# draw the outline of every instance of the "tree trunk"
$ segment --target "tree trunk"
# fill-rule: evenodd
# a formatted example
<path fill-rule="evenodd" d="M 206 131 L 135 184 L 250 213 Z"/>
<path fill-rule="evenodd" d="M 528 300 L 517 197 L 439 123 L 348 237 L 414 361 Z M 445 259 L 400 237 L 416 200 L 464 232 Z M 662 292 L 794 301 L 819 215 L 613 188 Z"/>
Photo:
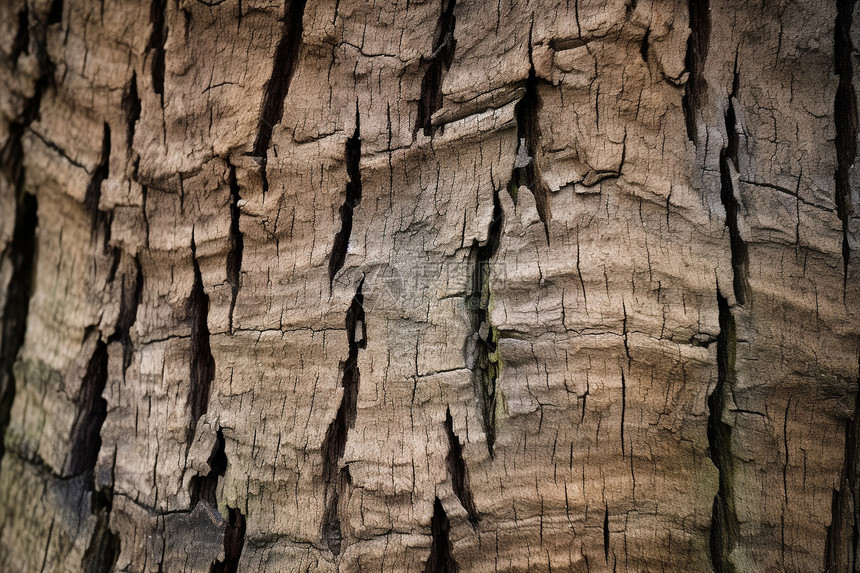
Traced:
<path fill-rule="evenodd" d="M 860 22 L 853 0 L 832 3 L 723 0 L 530 1 L 193 0 L 4 0 L 0 5 L 0 250 L 0 558 L 4 571 L 168 572 L 305 571 L 717 571 L 860 571 L 858 368 L 860 364 L 860 226 L 855 79 Z"/>

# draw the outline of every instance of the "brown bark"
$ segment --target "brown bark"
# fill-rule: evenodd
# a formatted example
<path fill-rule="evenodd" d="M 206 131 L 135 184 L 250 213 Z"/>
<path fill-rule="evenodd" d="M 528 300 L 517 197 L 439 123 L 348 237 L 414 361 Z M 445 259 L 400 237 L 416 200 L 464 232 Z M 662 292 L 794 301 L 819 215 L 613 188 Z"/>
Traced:
<path fill-rule="evenodd" d="M 363 1 L 6 0 L 0 8 L 0 150 L 0 561 L 8 571 L 717 571 L 858 571 L 860 357 L 856 67 L 860 25 L 853 0 L 818 3 L 652 0 L 605 1 Z"/>

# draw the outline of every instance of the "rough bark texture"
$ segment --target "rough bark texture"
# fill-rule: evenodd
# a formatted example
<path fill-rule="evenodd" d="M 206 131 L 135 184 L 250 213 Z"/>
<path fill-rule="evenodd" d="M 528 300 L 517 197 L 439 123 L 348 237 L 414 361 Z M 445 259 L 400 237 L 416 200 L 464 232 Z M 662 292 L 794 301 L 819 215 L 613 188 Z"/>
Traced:
<path fill-rule="evenodd" d="M 856 91 L 860 19 L 854 1 L 638 0 L 617 1 L 339 0 L 6 0 L 0 3 L 0 450 L 0 560 L 5 571 L 169 572 L 302 571 L 860 571 L 860 397 L 860 234 Z"/>

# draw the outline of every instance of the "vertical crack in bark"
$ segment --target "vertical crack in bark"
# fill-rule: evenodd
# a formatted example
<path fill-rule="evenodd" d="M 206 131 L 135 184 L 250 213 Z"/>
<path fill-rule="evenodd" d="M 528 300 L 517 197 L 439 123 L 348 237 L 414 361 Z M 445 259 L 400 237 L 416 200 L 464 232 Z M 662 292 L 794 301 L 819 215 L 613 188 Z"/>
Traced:
<path fill-rule="evenodd" d="M 452 556 L 452 545 L 450 539 L 450 521 L 439 498 L 436 497 L 434 503 L 434 512 L 431 521 L 431 543 L 430 554 L 425 567 L 425 573 L 455 573 L 459 572 L 459 566 Z"/>
<path fill-rule="evenodd" d="M 856 382 L 854 410 L 851 416 L 846 422 L 844 459 L 840 479 L 839 488 L 833 491 L 831 510 L 831 521 L 827 529 L 824 571 L 854 571 L 857 563 L 857 550 L 860 539 L 860 525 L 858 521 L 857 501 L 860 490 L 858 482 L 858 445 L 860 445 L 860 359 L 858 359 L 858 374 Z"/>
<path fill-rule="evenodd" d="M 475 506 L 469 480 L 468 472 L 463 455 L 463 449 L 458 436 L 454 432 L 450 409 L 446 409 L 446 416 L 445 425 L 449 445 L 449 449 L 446 460 L 447 469 L 452 482 L 452 487 L 461 504 L 468 514 L 468 518 L 473 527 L 477 526 L 480 517 Z"/>
<path fill-rule="evenodd" d="M 739 79 L 736 60 L 732 87 L 725 116 L 725 127 L 728 139 L 725 147 L 721 150 L 719 159 L 720 181 L 721 186 L 720 195 L 726 214 L 726 226 L 729 232 L 734 294 L 738 304 L 742 306 L 746 305 L 750 297 L 750 289 L 748 281 L 748 248 L 740 234 L 738 219 L 740 204 L 734 190 L 733 175 L 738 169 L 738 157 L 739 141 L 734 103 L 737 94 Z"/>
<path fill-rule="evenodd" d="M 133 275 L 123 274 L 121 288 L 120 312 L 115 330 L 107 342 L 119 341 L 123 350 L 123 375 L 131 364 L 133 353 L 133 346 L 131 338 L 131 329 L 136 321 L 138 308 L 141 300 L 143 285 L 143 275 L 139 257 L 135 255 L 134 260 L 135 269 Z"/>
<path fill-rule="evenodd" d="M 682 103 L 688 138 L 694 144 L 698 144 L 697 123 L 696 115 L 702 107 L 707 96 L 707 86 L 703 74 L 703 70 L 709 47 L 711 27 L 709 0 L 688 0 L 688 7 L 690 34 L 688 38 L 685 65 L 689 74 L 682 99 Z"/>
<path fill-rule="evenodd" d="M 48 16 L 47 22 L 49 25 L 53 24 L 62 23 L 63 7 L 63 0 L 52 0 L 49 11 Z"/>
<path fill-rule="evenodd" d="M 234 322 L 234 313 L 240 282 L 240 277 L 244 244 L 244 236 L 240 229 L 240 221 L 241 211 L 239 206 L 240 196 L 240 190 L 236 176 L 236 171 L 234 166 L 230 164 L 229 179 L 231 198 L 230 210 L 231 220 L 229 239 L 229 250 L 226 263 L 227 280 L 231 287 L 231 299 L 229 313 L 229 333 L 233 334 Z"/>
<path fill-rule="evenodd" d="M 487 242 L 483 245 L 474 242 L 471 251 L 471 257 L 474 261 L 471 290 L 465 301 L 471 318 L 472 335 L 466 352 L 474 353 L 475 362 L 472 369 L 473 385 L 478 396 L 489 456 L 494 457 L 494 448 L 496 429 L 497 391 L 496 384 L 500 368 L 498 347 L 499 331 L 491 325 L 490 316 L 491 294 L 490 290 L 491 268 L 491 261 L 497 250 L 501 237 L 504 214 L 498 196 L 498 190 L 494 189 L 494 199 L 493 216 L 489 228 Z"/>
<path fill-rule="evenodd" d="M 199 419 L 207 411 L 211 384 L 215 373 L 215 364 L 210 345 L 210 334 L 208 326 L 209 297 L 205 292 L 193 237 L 192 238 L 192 256 L 194 279 L 192 290 L 188 303 L 188 317 L 191 323 L 190 376 L 189 406 L 190 412 L 190 419 L 188 433 L 188 444 L 193 439 Z"/>
<path fill-rule="evenodd" d="M 547 244 L 549 244 L 548 222 L 551 216 L 548 201 L 549 191 L 542 178 L 536 160 L 541 133 L 539 123 L 539 112 L 541 103 L 537 88 L 538 82 L 532 57 L 532 33 L 530 27 L 529 38 L 529 56 L 530 68 L 528 77 L 525 84 L 525 93 L 520 101 L 515 106 L 518 140 L 518 149 L 511 181 L 512 196 L 516 197 L 516 190 L 521 186 L 526 186 L 532 193 L 534 197 L 537 211 L 544 228 Z"/>
<path fill-rule="evenodd" d="M 224 561 L 216 561 L 210 569 L 210 573 L 237 573 L 241 555 L 245 541 L 246 525 L 245 518 L 239 509 L 228 507 L 228 514 L 227 527 L 224 538 L 224 549 L 225 557 Z"/>
<path fill-rule="evenodd" d="M 15 223 L 12 240 L 3 256 L 11 267 L 11 274 L 6 295 L 6 301 L 0 325 L 0 360 L 0 464 L 5 453 L 5 434 L 10 421 L 11 411 L 16 392 L 16 381 L 13 367 L 25 339 L 30 297 L 32 290 L 37 244 L 36 234 L 37 222 L 37 201 L 35 196 L 23 192 L 23 171 L 20 167 L 21 154 L 9 157 L 15 161 L 7 163 L 5 153 L 3 168 L 12 170 L 12 174 L 17 174 L 17 189 Z M 20 154 L 20 140 L 17 150 Z"/>
<path fill-rule="evenodd" d="M 842 224 L 843 290 L 843 300 L 847 291 L 848 267 L 850 259 L 849 230 L 849 221 L 852 214 L 850 173 L 856 159 L 858 122 L 856 96 L 853 83 L 852 46 L 851 33 L 854 7 L 856 0 L 837 0 L 837 14 L 835 26 L 834 49 L 835 72 L 839 78 L 834 104 L 834 119 L 836 132 L 835 141 L 837 157 L 837 168 L 835 174 L 835 199 L 837 214 Z"/>
<path fill-rule="evenodd" d="M 103 138 L 100 162 L 94 170 L 87 187 L 84 200 L 84 206 L 90 214 L 92 219 L 92 237 L 100 231 L 104 234 L 105 248 L 109 239 L 109 220 L 104 212 L 99 210 L 102 183 L 108 178 L 111 146 L 111 129 L 106 121 L 103 125 Z"/>
<path fill-rule="evenodd" d="M 608 505 L 605 505 L 605 509 L 603 525 L 603 540 L 605 561 L 608 565 L 608 560 L 610 549 L 610 537 L 609 518 Z"/>
<path fill-rule="evenodd" d="M 335 557 L 341 553 L 343 539 L 339 511 L 339 498 L 345 492 L 350 480 L 348 468 L 339 468 L 340 462 L 344 455 L 348 432 L 355 425 L 360 377 L 358 362 L 359 350 L 366 348 L 366 330 L 362 278 L 346 315 L 345 324 L 349 348 L 347 360 L 342 364 L 343 370 L 342 384 L 343 392 L 340 404 L 335 417 L 327 429 L 321 448 L 323 466 L 324 500 L 324 513 L 322 527 L 322 539 Z"/>
<path fill-rule="evenodd" d="M 718 381 L 708 400 L 709 413 L 707 431 L 711 459 L 718 471 L 719 479 L 718 492 L 713 502 L 710 538 L 710 554 L 715 573 L 732 573 L 736 570 L 728 558 L 736 542 L 739 523 L 735 509 L 733 485 L 734 465 L 731 443 L 732 426 L 723 421 L 723 414 L 728 411 L 735 382 L 736 338 L 735 322 L 726 299 L 717 293 L 720 331 L 717 340 Z"/>
<path fill-rule="evenodd" d="M 348 180 L 346 187 L 345 200 L 340 209 L 341 227 L 335 236 L 329 261 L 329 277 L 331 290 L 335 274 L 342 268 L 345 261 L 352 230 L 354 211 L 362 199 L 362 186 L 360 166 L 361 152 L 360 125 L 360 119 L 356 102 L 356 126 L 352 137 L 347 139 L 345 149 L 345 157 Z"/>
<path fill-rule="evenodd" d="M 217 500 L 216 496 L 218 480 L 225 474 L 227 467 L 228 460 L 225 452 L 225 439 L 223 434 L 223 430 L 219 428 L 216 435 L 216 443 L 208 460 L 208 464 L 211 470 L 204 476 L 199 475 L 191 477 L 190 487 L 191 505 L 192 509 L 200 500 L 204 500 L 213 508 L 217 508 Z"/>
<path fill-rule="evenodd" d="M 258 158 L 264 168 L 274 126 L 280 122 L 283 116 L 284 104 L 296 66 L 302 42 L 303 26 L 303 18 L 306 0 L 286 0 L 281 37 L 275 51 L 271 76 L 265 84 L 257 135 L 254 143 L 252 155 Z"/>
<path fill-rule="evenodd" d="M 108 357 L 107 346 L 104 341 L 98 340 L 96 347 L 90 359 L 77 396 L 75 400 L 78 411 L 71 432 L 71 450 L 68 469 L 71 475 L 91 475 L 95 468 L 102 442 L 100 432 L 107 414 L 107 402 L 102 396 L 107 383 L 108 371 Z"/>
<path fill-rule="evenodd" d="M 425 136 L 431 136 L 436 129 L 432 124 L 432 115 L 442 107 L 443 101 L 442 85 L 444 76 L 452 64 L 456 43 L 454 35 L 456 18 L 453 13 L 457 0 L 442 0 L 440 15 L 436 25 L 432 47 L 433 51 L 428 59 L 429 63 L 422 81 L 417 117 L 414 129 L 415 134 L 422 129 Z"/>
<path fill-rule="evenodd" d="M 30 33 L 29 32 L 29 10 L 26 2 L 18 14 L 18 26 L 12 44 L 9 57 L 9 60 L 16 70 L 18 60 L 21 54 L 29 54 Z"/>
<path fill-rule="evenodd" d="M 132 76 L 127 87 L 124 90 L 121 102 L 121 107 L 125 116 L 126 122 L 126 142 L 128 151 L 131 152 L 137 122 L 141 114 L 141 101 L 138 94 L 136 71 L 133 71 Z"/>
<path fill-rule="evenodd" d="M 92 513 L 97 518 L 95 528 L 87 548 L 82 559 L 81 570 L 86 573 L 109 573 L 113 570 L 120 553 L 121 544 L 119 535 L 109 528 L 109 520 L 112 509 L 112 501 L 113 493 L 111 489 L 92 492 Z"/>
<path fill-rule="evenodd" d="M 161 96 L 161 105 L 164 106 L 165 48 L 168 31 L 166 23 L 166 14 L 167 0 L 152 0 L 150 8 L 150 21 L 152 28 L 146 49 L 151 52 L 150 70 L 154 92 Z"/>

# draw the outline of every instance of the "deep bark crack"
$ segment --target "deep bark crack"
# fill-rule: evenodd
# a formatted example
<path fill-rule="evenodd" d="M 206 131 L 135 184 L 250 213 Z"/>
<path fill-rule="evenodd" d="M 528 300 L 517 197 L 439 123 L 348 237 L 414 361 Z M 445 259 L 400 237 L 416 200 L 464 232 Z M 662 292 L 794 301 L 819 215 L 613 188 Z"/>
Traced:
<path fill-rule="evenodd" d="M 237 573 L 240 560 L 245 541 L 246 526 L 245 517 L 239 509 L 228 507 L 228 512 L 227 527 L 224 538 L 224 549 L 225 557 L 224 561 L 216 561 L 210 569 L 210 573 Z"/>
<path fill-rule="evenodd" d="M 229 249 L 226 261 L 227 280 L 231 288 L 231 298 L 229 312 L 229 333 L 233 334 L 234 324 L 234 312 L 240 284 L 240 278 L 244 245 L 244 236 L 240 228 L 240 222 L 241 210 L 239 206 L 240 196 L 240 188 L 237 181 L 235 167 L 230 164 L 229 179 L 229 185 L 231 197 L 230 210 L 231 220 L 229 238 Z"/>
<path fill-rule="evenodd" d="M 459 439 L 453 428 L 453 421 L 450 413 L 450 409 L 446 409 L 445 427 L 449 445 L 449 449 L 446 459 L 446 464 L 454 492 L 461 504 L 468 514 L 468 518 L 473 527 L 477 526 L 480 518 L 475 505 L 470 485 L 468 471 L 463 455 L 463 449 Z"/>
<path fill-rule="evenodd" d="M 215 363 L 211 352 L 210 339 L 210 334 L 208 326 L 209 296 L 205 292 L 200 269 L 196 253 L 196 247 L 193 239 L 191 244 L 194 279 L 193 286 L 188 302 L 188 318 L 191 322 L 190 359 L 190 387 L 188 400 L 190 413 L 188 433 L 188 439 L 189 445 L 195 434 L 197 425 L 201 416 L 207 412 L 211 384 L 214 378 L 215 370 Z"/>
<path fill-rule="evenodd" d="M 456 45 L 454 34 L 456 21 L 454 14 L 456 0 L 442 0 L 440 15 L 436 25 L 432 47 L 433 51 L 429 59 L 429 64 L 422 79 L 420 99 L 418 103 L 418 111 L 414 131 L 415 135 L 422 129 L 425 136 L 431 136 L 435 130 L 440 128 L 432 126 L 432 115 L 442 107 L 443 101 L 442 85 L 445 74 L 451 66 Z"/>
<path fill-rule="evenodd" d="M 707 87 L 703 72 L 704 64 L 708 53 L 711 28 L 709 0 L 689 0 L 688 7 L 690 34 L 688 38 L 685 66 L 689 74 L 682 99 L 682 107 L 685 120 L 688 139 L 695 144 L 698 143 L 697 120 L 696 115 L 704 104 L 707 96 Z"/>
<path fill-rule="evenodd" d="M 332 249 L 329 261 L 329 277 L 331 290 L 334 277 L 344 264 L 352 231 L 354 212 L 361 200 L 362 194 L 362 184 L 360 167 L 361 151 L 360 124 L 360 116 L 356 107 L 356 126 L 352 137 L 347 139 L 345 147 L 345 157 L 348 180 L 345 193 L 345 200 L 340 209 L 341 227 L 334 237 Z"/>
<path fill-rule="evenodd" d="M 431 543 L 430 554 L 425 567 L 425 573 L 455 573 L 459 571 L 459 567 L 452 554 L 452 545 L 450 539 L 450 521 L 438 496 L 434 501 L 434 510 L 431 522 Z"/>
<path fill-rule="evenodd" d="M 154 92 L 161 97 L 161 106 L 164 107 L 164 90 L 165 60 L 166 56 L 165 47 L 168 31 L 166 23 L 166 16 L 167 0 L 152 0 L 150 8 L 150 21 L 152 29 L 146 48 L 150 53 L 150 70 Z"/>

